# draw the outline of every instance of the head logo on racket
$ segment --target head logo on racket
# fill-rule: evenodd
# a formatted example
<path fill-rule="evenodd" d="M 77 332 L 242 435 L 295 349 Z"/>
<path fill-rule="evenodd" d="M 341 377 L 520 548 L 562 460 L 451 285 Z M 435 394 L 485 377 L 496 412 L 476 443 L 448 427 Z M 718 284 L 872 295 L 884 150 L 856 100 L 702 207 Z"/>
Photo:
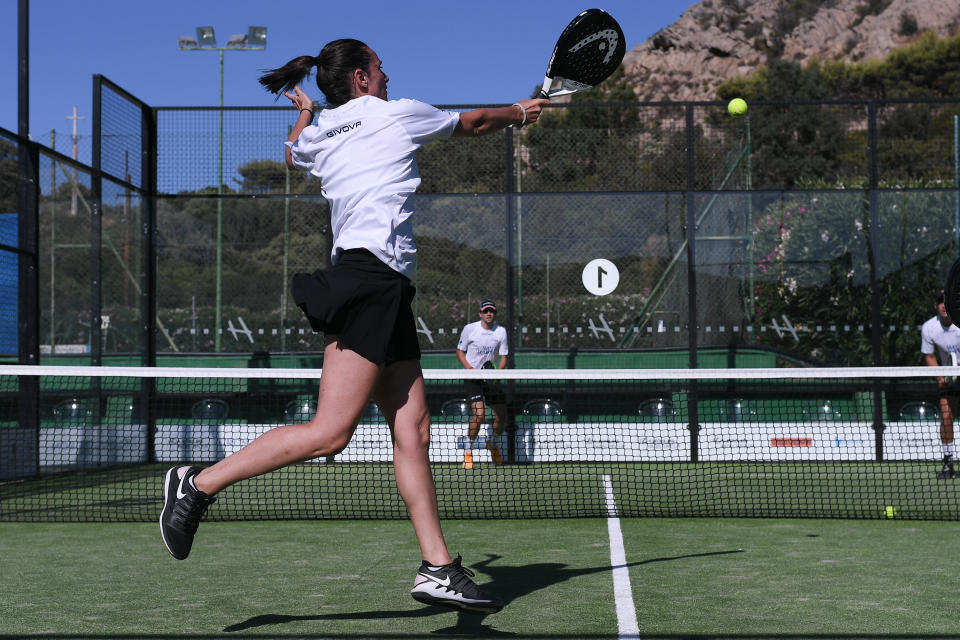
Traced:
<path fill-rule="evenodd" d="M 589 44 L 598 40 L 604 40 L 599 45 L 599 49 L 607 52 L 603 59 L 603 64 L 609 64 L 610 60 L 615 53 L 620 39 L 619 34 L 613 29 L 607 29 L 588 36 L 574 45 L 569 50 L 570 53 L 575 53 Z"/>

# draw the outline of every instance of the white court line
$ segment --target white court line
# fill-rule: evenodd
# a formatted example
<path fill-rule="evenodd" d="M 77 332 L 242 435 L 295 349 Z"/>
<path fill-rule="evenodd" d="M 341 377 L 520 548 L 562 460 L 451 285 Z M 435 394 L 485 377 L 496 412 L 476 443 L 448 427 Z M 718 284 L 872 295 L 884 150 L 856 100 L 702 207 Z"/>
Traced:
<path fill-rule="evenodd" d="M 639 630 L 626 560 L 622 534 L 611 480 L 609 475 L 604 475 L 603 480 L 608 518 L 608 530 L 610 546 L 610 558 L 613 576 L 615 602 L 618 624 L 618 638 L 639 638 Z"/>

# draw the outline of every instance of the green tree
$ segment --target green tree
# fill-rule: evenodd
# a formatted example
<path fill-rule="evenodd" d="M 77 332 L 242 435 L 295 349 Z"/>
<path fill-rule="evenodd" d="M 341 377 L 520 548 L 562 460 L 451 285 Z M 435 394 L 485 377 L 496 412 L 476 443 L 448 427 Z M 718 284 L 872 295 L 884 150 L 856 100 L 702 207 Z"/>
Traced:
<path fill-rule="evenodd" d="M 762 105 L 751 109 L 753 186 L 760 189 L 791 188 L 801 179 L 833 178 L 846 174 L 846 169 L 840 161 L 851 119 L 858 115 L 847 110 L 816 105 L 785 104 Z M 737 96 L 759 101 L 821 100 L 830 96 L 830 90 L 820 65 L 815 63 L 805 68 L 793 61 L 775 60 L 751 83 L 739 82 L 721 86 L 717 91 L 723 101 Z M 747 90 L 753 91 L 750 95 L 741 92 Z"/>
<path fill-rule="evenodd" d="M 622 65 L 611 77 L 593 89 L 572 94 L 569 107 L 546 108 L 539 121 L 523 133 L 522 142 L 527 158 L 523 181 L 525 191 L 604 191 L 633 190 L 638 182 L 644 136 L 652 128 L 639 118 L 640 111 L 633 90 L 627 82 Z"/>
<path fill-rule="evenodd" d="M 15 212 L 18 208 L 17 194 L 18 174 L 18 150 L 16 145 L 5 140 L 0 140 L 0 213 Z"/>

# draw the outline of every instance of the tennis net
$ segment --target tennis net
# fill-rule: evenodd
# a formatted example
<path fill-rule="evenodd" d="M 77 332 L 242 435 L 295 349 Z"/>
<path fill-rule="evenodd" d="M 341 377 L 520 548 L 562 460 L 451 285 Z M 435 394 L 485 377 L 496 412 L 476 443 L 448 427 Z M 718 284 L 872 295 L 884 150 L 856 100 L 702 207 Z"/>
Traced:
<path fill-rule="evenodd" d="M 524 518 L 622 516 L 668 517 L 679 516 L 864 518 L 895 517 L 914 519 L 957 519 L 960 514 L 960 479 L 937 478 L 943 467 L 937 380 L 927 368 L 817 369 L 586 370 L 424 371 L 432 423 L 430 454 L 443 518 Z M 212 464 L 276 425 L 307 421 L 314 413 L 320 370 L 1 366 L 0 371 L 0 521 L 154 521 L 159 513 L 163 472 L 173 464 Z M 375 405 L 369 405 L 348 448 L 333 458 L 309 461 L 236 484 L 222 492 L 206 517 L 215 520 L 284 519 L 387 519 L 407 517 L 393 478 L 390 430 Z M 490 406 L 475 441 L 466 437 L 471 413 L 466 382 L 480 378 L 488 401 L 505 404 L 508 425 L 503 434 L 493 434 Z M 473 468 L 463 468 L 466 452 L 472 453 Z M 495 464 L 491 448 L 499 450 L 504 464 Z M 960 369 L 942 368 L 937 373 L 959 374 Z"/>

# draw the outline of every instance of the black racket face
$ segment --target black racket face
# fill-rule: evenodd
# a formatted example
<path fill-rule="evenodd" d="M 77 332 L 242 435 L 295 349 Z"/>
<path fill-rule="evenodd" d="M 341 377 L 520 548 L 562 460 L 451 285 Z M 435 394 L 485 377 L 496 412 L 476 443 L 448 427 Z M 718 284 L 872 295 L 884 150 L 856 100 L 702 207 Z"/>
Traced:
<path fill-rule="evenodd" d="M 559 38 L 548 66 L 547 76 L 564 78 L 591 86 L 595 86 L 607 78 L 619 65 L 623 59 L 626 50 L 623 32 L 616 20 L 602 9 L 590 9 L 581 13 L 568 24 Z"/>
<path fill-rule="evenodd" d="M 960 318 L 960 258 L 952 266 L 949 271 L 944 291 L 944 300 L 946 310 L 953 324 L 959 326 Z"/>

